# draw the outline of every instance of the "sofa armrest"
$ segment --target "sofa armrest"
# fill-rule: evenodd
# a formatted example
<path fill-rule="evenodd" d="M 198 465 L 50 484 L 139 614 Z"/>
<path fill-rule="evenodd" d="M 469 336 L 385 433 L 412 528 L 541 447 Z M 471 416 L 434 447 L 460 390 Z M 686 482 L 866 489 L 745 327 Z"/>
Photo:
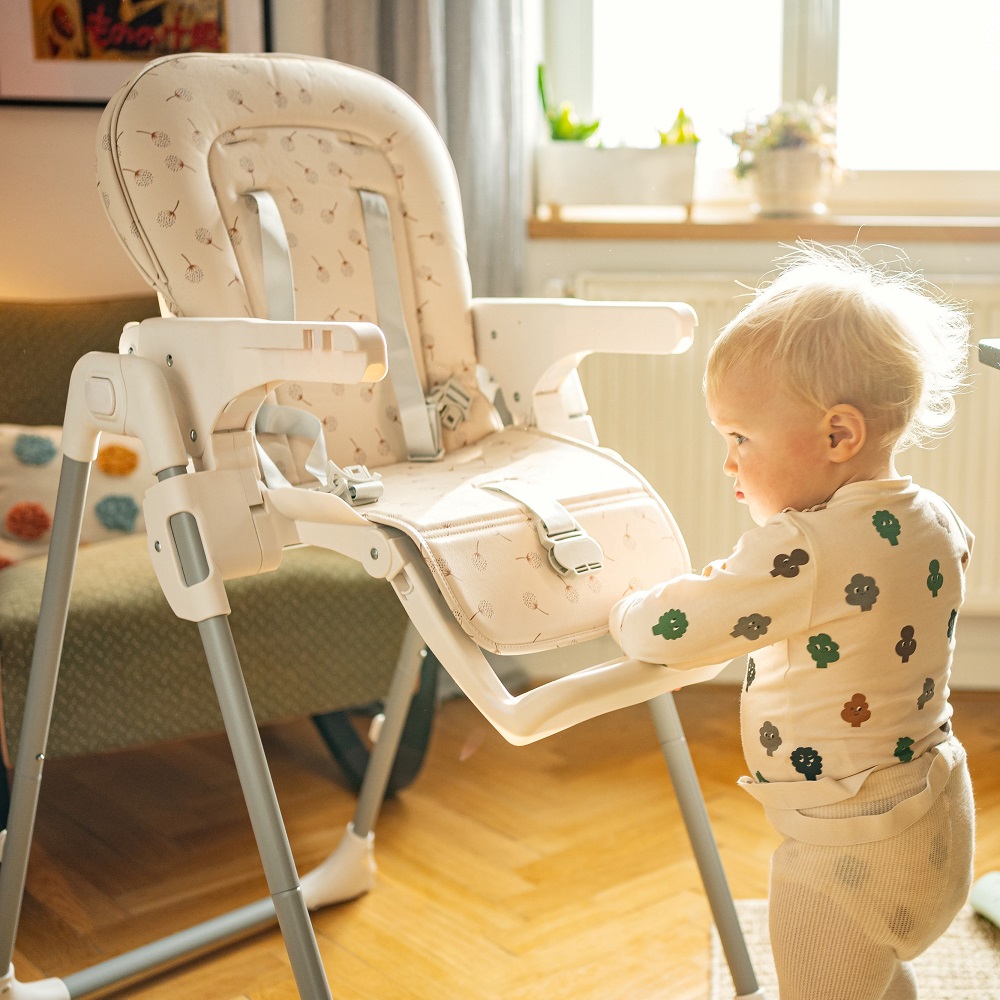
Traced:
<path fill-rule="evenodd" d="M 117 352 L 118 340 L 126 323 L 160 315 L 157 300 L 151 295 L 76 301 L 0 301 L 0 423 L 36 426 L 54 426 L 62 424 L 71 372 L 78 358 L 91 351 Z"/>

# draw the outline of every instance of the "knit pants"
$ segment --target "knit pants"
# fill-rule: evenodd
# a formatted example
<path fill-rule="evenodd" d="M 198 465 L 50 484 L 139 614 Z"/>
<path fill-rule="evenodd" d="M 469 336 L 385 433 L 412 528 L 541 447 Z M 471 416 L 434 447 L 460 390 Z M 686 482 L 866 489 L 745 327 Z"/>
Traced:
<path fill-rule="evenodd" d="M 961 751 L 946 784 L 929 811 L 907 829 L 887 839 L 844 847 L 805 844 L 786 837 L 772 856 L 769 897 L 770 937 L 779 980 L 780 1000 L 915 1000 L 919 994 L 910 962 L 941 935 L 967 900 L 972 878 L 974 831 L 974 805 L 965 756 Z M 871 774 L 857 795 L 845 802 L 806 811 L 808 816 L 832 820 L 882 813 L 920 790 L 926 782 L 931 756 L 927 755 Z"/>

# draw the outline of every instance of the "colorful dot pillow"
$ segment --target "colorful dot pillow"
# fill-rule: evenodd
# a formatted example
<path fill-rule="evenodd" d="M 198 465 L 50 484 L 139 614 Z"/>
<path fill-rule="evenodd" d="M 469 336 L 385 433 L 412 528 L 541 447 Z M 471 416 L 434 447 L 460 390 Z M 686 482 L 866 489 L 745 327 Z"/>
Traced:
<path fill-rule="evenodd" d="M 0 425 L 0 569 L 32 556 L 44 555 L 48 549 L 62 460 L 60 448 L 61 428 Z M 81 543 L 96 542 L 143 530 L 142 506 L 145 490 L 155 482 L 147 464 L 142 446 L 137 439 L 103 433 L 97 458 L 92 467 L 81 537 Z"/>

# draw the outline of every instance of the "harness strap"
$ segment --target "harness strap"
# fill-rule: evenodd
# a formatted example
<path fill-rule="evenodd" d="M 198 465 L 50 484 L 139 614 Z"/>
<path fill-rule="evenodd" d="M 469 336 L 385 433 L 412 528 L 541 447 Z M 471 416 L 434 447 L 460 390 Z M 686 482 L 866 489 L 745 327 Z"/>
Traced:
<path fill-rule="evenodd" d="M 441 457 L 440 429 L 437 408 L 426 401 L 414 358 L 403 311 L 388 207 L 384 196 L 375 192 L 359 190 L 371 263 L 378 324 L 385 336 L 389 360 L 389 375 L 396 398 L 406 447 L 410 461 L 431 461 Z"/>
<path fill-rule="evenodd" d="M 481 488 L 507 495 L 536 515 L 540 519 L 536 529 L 540 540 L 547 551 L 550 564 L 562 577 L 577 577 L 599 572 L 603 567 L 603 551 L 599 543 L 586 532 L 565 507 L 544 490 L 523 480 L 507 479 L 494 482 L 479 484 Z"/>
<path fill-rule="evenodd" d="M 265 294 L 269 320 L 295 320 L 295 303 L 290 250 L 285 229 L 276 202 L 267 190 L 253 190 L 246 193 L 256 202 L 258 210 Z"/>

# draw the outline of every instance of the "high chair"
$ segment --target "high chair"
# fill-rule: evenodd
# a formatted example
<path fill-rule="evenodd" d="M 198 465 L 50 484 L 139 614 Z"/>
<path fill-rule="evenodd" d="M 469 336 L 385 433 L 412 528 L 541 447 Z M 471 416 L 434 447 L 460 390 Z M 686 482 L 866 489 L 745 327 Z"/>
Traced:
<path fill-rule="evenodd" d="M 225 580 L 274 569 L 288 546 L 312 544 L 346 554 L 392 585 L 411 621 L 410 654 L 426 644 L 469 699 L 508 741 L 523 745 L 619 707 L 648 700 L 739 996 L 760 997 L 670 691 L 716 674 L 722 665 L 685 671 L 596 653 L 598 661 L 515 696 L 502 685 L 486 655 L 523 655 L 602 640 L 611 606 L 626 593 L 690 569 L 686 548 L 670 512 L 638 473 L 598 444 L 575 367 L 591 351 L 674 354 L 689 347 L 697 318 L 687 305 L 472 298 L 459 190 L 444 143 L 419 107 L 390 83 L 356 68 L 306 56 L 187 54 L 152 61 L 116 94 L 103 115 L 98 152 L 99 194 L 125 249 L 159 295 L 163 316 L 124 327 L 119 354 L 87 354 L 74 370 L 65 420 L 63 469 L 0 883 L 0 995 L 9 999 L 78 997 L 277 918 L 301 997 L 330 997 L 307 910 L 360 895 L 374 884 L 373 829 L 421 661 L 418 655 L 401 656 L 353 820 L 331 856 L 299 883 L 228 625 Z M 139 436 L 157 478 L 144 503 L 149 555 L 171 608 L 199 627 L 267 877 L 269 898 L 63 979 L 21 984 L 11 965 L 87 477 L 103 430 Z M 684 627 L 681 620 L 663 622 L 665 661 L 671 635 Z"/>

